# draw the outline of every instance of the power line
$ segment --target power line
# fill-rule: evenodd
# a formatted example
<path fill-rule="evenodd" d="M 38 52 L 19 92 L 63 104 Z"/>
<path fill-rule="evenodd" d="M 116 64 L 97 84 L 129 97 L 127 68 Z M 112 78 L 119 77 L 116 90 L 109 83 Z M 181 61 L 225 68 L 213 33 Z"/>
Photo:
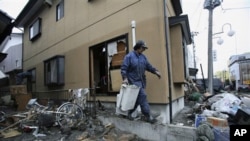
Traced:
<path fill-rule="evenodd" d="M 221 6 L 222 11 L 233 10 L 239 10 L 246 9 L 250 9 L 250 7 L 246 7 L 232 8 L 224 8 Z"/>

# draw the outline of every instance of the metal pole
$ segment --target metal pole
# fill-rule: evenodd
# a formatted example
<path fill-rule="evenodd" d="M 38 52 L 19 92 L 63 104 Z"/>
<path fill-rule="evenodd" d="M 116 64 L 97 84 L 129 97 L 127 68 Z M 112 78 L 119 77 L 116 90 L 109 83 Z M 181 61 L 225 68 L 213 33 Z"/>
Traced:
<path fill-rule="evenodd" d="M 172 100 L 172 72 L 170 68 L 171 55 L 169 49 L 170 51 L 170 47 L 168 45 L 168 36 L 169 36 L 168 34 L 169 30 L 168 32 L 169 27 L 168 29 L 169 26 L 167 12 L 169 11 L 166 9 L 167 3 L 167 1 L 165 0 L 163 0 L 164 6 L 164 19 L 165 35 L 166 46 L 167 60 L 167 66 L 168 72 L 167 70 L 168 78 L 168 84 L 169 92 L 168 90 L 169 94 L 169 113 L 170 123 L 174 122 L 173 121 L 173 111 L 172 107 L 173 109 Z"/>
<path fill-rule="evenodd" d="M 205 82 L 203 71 L 201 63 L 200 66 L 202 74 L 202 78 L 204 90 L 205 93 L 206 91 L 207 88 L 206 87 L 206 80 Z"/>
<path fill-rule="evenodd" d="M 213 15 L 213 7 L 211 6 L 212 7 L 208 9 L 209 11 L 209 17 L 208 21 L 209 19 L 208 32 L 208 89 L 211 95 L 212 93 L 213 95 L 213 60 L 212 55 L 213 57 L 212 52 L 213 48 L 212 39 L 212 31 Z"/>
<path fill-rule="evenodd" d="M 194 68 L 196 68 L 196 64 L 195 53 L 196 52 L 195 47 L 194 36 L 197 36 L 198 32 L 191 32 L 192 41 L 193 47 L 193 58 Z"/>
<path fill-rule="evenodd" d="M 136 22 L 133 20 L 132 22 L 131 20 L 132 33 L 132 38 L 133 46 L 135 46 L 136 42 L 136 37 L 135 33 L 136 35 L 135 30 L 136 26 Z"/>
<path fill-rule="evenodd" d="M 204 7 L 206 10 L 207 8 L 209 12 L 209 16 L 208 21 L 209 21 L 208 28 L 208 93 L 209 91 L 212 95 L 213 93 L 213 57 L 212 53 L 213 49 L 212 38 L 213 34 L 212 33 L 213 15 L 213 9 L 221 4 L 221 0 L 205 0 Z"/>

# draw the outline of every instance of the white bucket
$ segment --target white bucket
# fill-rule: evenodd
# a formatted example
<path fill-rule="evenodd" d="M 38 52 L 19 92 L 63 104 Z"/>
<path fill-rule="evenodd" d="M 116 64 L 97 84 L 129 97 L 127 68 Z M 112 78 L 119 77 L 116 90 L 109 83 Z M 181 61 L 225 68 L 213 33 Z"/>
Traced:
<path fill-rule="evenodd" d="M 122 98 L 121 99 L 121 110 L 125 111 L 133 109 L 138 95 L 140 88 L 140 87 L 135 86 L 137 85 L 122 85 L 120 92 Z"/>
<path fill-rule="evenodd" d="M 121 94 L 117 94 L 117 98 L 116 107 L 116 114 L 119 115 L 123 115 L 127 116 L 128 115 L 128 111 L 122 111 L 121 108 L 121 103 L 122 95 Z"/>

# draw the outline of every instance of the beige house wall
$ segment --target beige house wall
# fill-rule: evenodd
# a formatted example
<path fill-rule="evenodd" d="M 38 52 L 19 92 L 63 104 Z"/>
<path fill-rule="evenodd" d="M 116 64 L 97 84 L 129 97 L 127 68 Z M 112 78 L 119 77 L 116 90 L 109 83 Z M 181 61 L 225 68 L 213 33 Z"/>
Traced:
<path fill-rule="evenodd" d="M 168 13 L 166 13 L 170 16 L 168 17 L 172 16 L 176 16 L 174 10 L 173 6 L 171 6 L 172 4 L 171 0 L 166 0 L 167 4 L 167 8 L 166 6 Z"/>
<path fill-rule="evenodd" d="M 184 96 L 184 89 L 183 82 L 185 82 L 184 63 L 183 45 L 182 36 L 182 28 L 180 24 L 178 24 L 170 28 L 171 38 L 171 51 L 172 67 L 173 85 L 174 89 L 173 90 L 174 95 L 172 96 L 173 100 L 178 98 Z"/>
<path fill-rule="evenodd" d="M 89 47 L 121 35 L 128 33 L 129 51 L 133 50 L 132 41 L 131 21 L 136 20 L 136 38 L 145 40 L 149 48 L 145 53 L 152 65 L 159 69 L 162 75 L 162 79 L 159 80 L 155 75 L 147 73 L 147 88 L 148 98 L 150 103 L 168 103 L 169 92 L 168 75 L 165 34 L 164 23 L 164 5 L 162 0 L 98 0 L 88 3 L 87 0 L 65 0 L 64 9 L 65 7 L 64 17 L 60 20 L 56 22 L 56 5 L 60 0 L 55 0 L 54 3 L 51 7 L 47 7 L 39 13 L 38 17 L 42 18 L 42 23 L 41 36 L 33 42 L 29 41 L 29 25 L 25 25 L 23 65 L 25 70 L 36 68 L 36 91 L 43 91 L 48 90 L 46 86 L 44 86 L 44 70 L 43 61 L 55 55 L 65 55 L 65 84 L 63 88 L 64 89 L 84 87 L 90 87 L 89 82 L 89 65 Z M 173 93 L 173 97 L 178 97 L 179 93 L 182 93 L 182 87 L 174 87 Z M 173 9 L 170 4 L 170 0 L 167 0 L 168 4 L 167 10 L 169 15 L 173 16 Z M 107 101 L 114 101 L 116 97 L 112 96 L 110 97 L 101 97 Z M 172 38 L 180 38 L 178 34 L 177 36 Z"/>
<path fill-rule="evenodd" d="M 175 83 L 179 83 L 184 82 L 185 77 L 184 76 L 184 64 L 183 57 L 184 59 L 183 49 L 182 34 L 181 27 L 182 26 L 179 25 L 175 26 L 170 29 L 171 33 L 171 52 L 172 58 L 173 76 L 173 82 Z"/>

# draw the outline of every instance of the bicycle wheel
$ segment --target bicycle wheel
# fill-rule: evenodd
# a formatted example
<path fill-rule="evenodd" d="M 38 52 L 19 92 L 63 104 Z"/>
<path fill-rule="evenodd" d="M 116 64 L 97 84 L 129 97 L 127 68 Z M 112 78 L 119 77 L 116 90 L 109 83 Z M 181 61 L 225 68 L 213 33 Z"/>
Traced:
<path fill-rule="evenodd" d="M 5 119 L 5 113 L 2 111 L 0 111 L 0 122 L 4 121 Z"/>
<path fill-rule="evenodd" d="M 81 108 L 81 107 L 75 104 L 71 103 L 66 103 L 62 105 L 58 108 L 56 115 L 56 120 L 61 127 L 71 127 L 76 126 L 79 122 L 79 121 L 83 120 L 83 119 L 85 116 L 82 109 Z"/>

